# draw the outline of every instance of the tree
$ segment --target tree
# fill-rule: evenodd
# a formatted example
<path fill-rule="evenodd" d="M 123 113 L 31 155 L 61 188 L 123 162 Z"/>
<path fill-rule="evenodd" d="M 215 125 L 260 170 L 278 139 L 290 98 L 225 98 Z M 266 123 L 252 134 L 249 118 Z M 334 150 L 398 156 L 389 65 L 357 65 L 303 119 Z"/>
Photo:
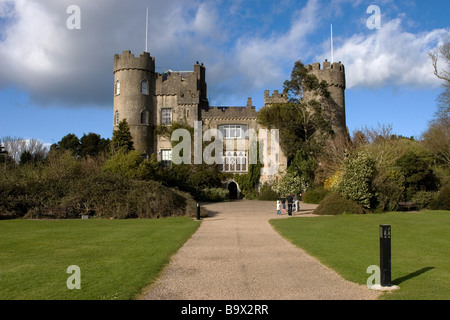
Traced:
<path fill-rule="evenodd" d="M 122 150 L 126 152 L 133 150 L 134 150 L 133 142 L 129 126 L 126 119 L 124 119 L 119 123 L 117 131 L 115 129 L 113 133 L 112 144 L 113 150 L 116 151 Z"/>
<path fill-rule="evenodd" d="M 76 157 L 80 155 L 81 145 L 81 143 L 79 139 L 75 134 L 71 133 L 63 137 L 58 143 L 51 146 L 51 150 L 57 150 L 66 151 L 68 150 L 72 152 L 72 155 Z"/>
<path fill-rule="evenodd" d="M 47 157 L 48 149 L 43 142 L 36 139 L 26 139 L 14 137 L 3 137 L 4 148 L 7 153 L 12 159 L 16 163 L 20 162 L 20 158 L 24 152 L 28 152 L 32 155 L 33 161 L 42 161 Z"/>
<path fill-rule="evenodd" d="M 324 113 L 325 98 L 329 97 L 326 80 L 319 82 L 318 78 L 314 75 L 309 73 L 301 61 L 297 61 L 294 66 L 290 80 L 285 81 L 284 86 L 284 92 L 288 94 L 289 102 L 282 104 L 275 104 L 264 107 L 258 112 L 258 122 L 263 126 L 269 128 L 278 128 L 280 131 L 280 145 L 284 153 L 288 160 L 288 165 L 293 160 L 299 149 L 315 156 L 320 154 L 325 142 L 333 133 L 330 119 L 327 119 Z M 305 102 L 302 99 L 305 92 L 311 92 L 315 98 Z"/>
<path fill-rule="evenodd" d="M 82 157 L 91 156 L 97 156 L 99 153 L 108 151 L 110 141 L 107 139 L 101 138 L 101 136 L 97 134 L 93 133 L 86 134 L 84 134 L 82 138 L 80 140 L 81 146 L 80 150 L 80 154 Z"/>
<path fill-rule="evenodd" d="M 436 191 L 438 186 L 438 180 L 431 167 L 431 162 L 426 158 L 422 157 L 411 151 L 410 151 L 396 161 L 396 166 L 398 166 L 405 179 L 404 181 L 405 195 L 405 200 L 411 200 L 414 194 L 420 191 Z"/>
<path fill-rule="evenodd" d="M 435 118 L 429 124 L 428 128 L 423 135 L 424 144 L 434 155 L 437 161 L 446 166 L 450 166 L 450 83 L 450 70 L 448 70 L 450 63 L 450 43 L 447 42 L 429 54 L 432 60 L 435 76 L 444 81 L 444 91 L 438 96 L 438 108 L 435 114 Z M 441 66 L 445 64 L 445 68 Z"/>
<path fill-rule="evenodd" d="M 444 80 L 444 85 L 443 83 L 444 90 L 438 98 L 438 109 L 435 115 L 437 119 L 448 118 L 450 117 L 450 69 L 449 71 L 450 63 L 450 43 L 448 42 L 438 47 L 435 51 L 429 53 L 434 69 L 434 73 L 439 79 Z"/>
<path fill-rule="evenodd" d="M 375 203 L 375 192 L 373 184 L 373 181 L 376 175 L 376 171 L 375 162 L 366 151 L 361 151 L 350 156 L 344 161 L 343 168 L 343 174 L 340 182 L 338 186 L 338 190 L 344 197 L 355 201 L 364 208 L 371 208 Z"/>
<path fill-rule="evenodd" d="M 327 88 L 328 86 L 327 82 L 323 80 L 319 82 L 318 78 L 307 70 L 304 65 L 301 61 L 296 61 L 293 69 L 291 73 L 291 79 L 284 82 L 284 92 L 288 94 L 289 101 L 295 103 L 299 103 L 304 96 L 304 93 L 311 91 L 317 95 L 323 98 L 328 98 L 330 94 Z"/>

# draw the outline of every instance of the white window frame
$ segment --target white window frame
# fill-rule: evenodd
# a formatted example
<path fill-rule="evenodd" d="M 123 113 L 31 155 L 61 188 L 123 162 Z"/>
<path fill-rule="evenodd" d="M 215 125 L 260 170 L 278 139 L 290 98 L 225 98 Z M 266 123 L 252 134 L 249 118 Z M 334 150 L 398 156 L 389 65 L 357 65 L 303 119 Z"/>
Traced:
<path fill-rule="evenodd" d="M 161 111 L 161 124 L 164 125 L 168 125 L 168 126 L 172 125 L 172 108 L 162 108 Z"/>
<path fill-rule="evenodd" d="M 170 149 L 162 149 L 160 150 L 161 156 L 161 162 L 169 167 L 172 162 L 172 150 Z"/>
<path fill-rule="evenodd" d="M 244 139 L 246 134 L 247 129 L 247 125 L 237 124 L 227 124 L 223 125 L 219 125 L 218 128 L 222 133 L 224 139 Z"/>
<path fill-rule="evenodd" d="M 247 153 L 244 151 L 225 151 L 222 158 L 222 163 L 220 166 L 220 170 L 223 172 L 246 172 L 248 171 L 247 162 Z"/>

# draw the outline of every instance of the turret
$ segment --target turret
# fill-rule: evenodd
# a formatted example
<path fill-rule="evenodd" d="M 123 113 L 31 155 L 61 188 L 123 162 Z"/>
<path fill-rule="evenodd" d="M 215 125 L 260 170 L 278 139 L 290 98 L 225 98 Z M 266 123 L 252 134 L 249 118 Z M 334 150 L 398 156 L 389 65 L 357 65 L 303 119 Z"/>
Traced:
<path fill-rule="evenodd" d="M 155 59 L 147 52 L 142 53 L 139 57 L 135 57 L 130 51 L 124 51 L 121 55 L 115 54 L 114 60 L 114 131 L 121 120 L 126 119 L 129 125 L 135 148 L 145 154 L 149 155 L 155 152 L 154 147 L 154 139 L 152 126 L 156 119 L 155 80 Z"/>
<path fill-rule="evenodd" d="M 323 68 L 321 68 L 320 63 L 315 63 L 305 66 L 310 73 L 315 74 L 320 81 L 325 80 L 328 84 L 328 89 L 330 93 L 330 97 L 327 101 L 328 110 L 324 110 L 330 116 L 333 129 L 337 135 L 346 135 L 345 99 L 345 91 L 346 87 L 345 72 L 344 66 L 341 62 L 337 63 L 331 63 L 326 60 L 323 64 Z M 311 98 L 308 94 L 305 94 L 305 101 Z"/>

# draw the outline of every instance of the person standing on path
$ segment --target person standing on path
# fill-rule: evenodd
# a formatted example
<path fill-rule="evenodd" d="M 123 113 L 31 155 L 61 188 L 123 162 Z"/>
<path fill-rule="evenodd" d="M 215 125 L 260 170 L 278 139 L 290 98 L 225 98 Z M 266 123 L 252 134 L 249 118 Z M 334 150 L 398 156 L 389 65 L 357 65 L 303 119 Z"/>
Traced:
<path fill-rule="evenodd" d="M 290 193 L 286 199 L 288 204 L 288 215 L 291 216 L 292 216 L 292 212 L 293 198 L 291 194 Z"/>
<path fill-rule="evenodd" d="M 281 201 L 284 213 L 285 211 L 286 213 L 286 207 L 285 203 L 286 201 L 286 197 L 283 195 L 282 194 Z"/>
<path fill-rule="evenodd" d="M 276 207 L 277 211 L 277 215 L 281 215 L 281 205 L 280 200 L 277 200 L 277 204 Z"/>
<path fill-rule="evenodd" d="M 298 194 L 294 194 L 293 201 L 294 199 L 295 211 L 295 212 L 299 212 L 299 201 L 297 195 Z"/>

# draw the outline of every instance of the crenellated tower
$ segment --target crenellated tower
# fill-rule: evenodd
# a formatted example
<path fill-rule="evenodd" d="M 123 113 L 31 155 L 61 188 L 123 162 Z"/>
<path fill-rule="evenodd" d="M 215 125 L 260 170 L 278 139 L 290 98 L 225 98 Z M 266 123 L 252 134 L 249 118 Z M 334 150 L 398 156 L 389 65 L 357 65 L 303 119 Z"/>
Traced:
<path fill-rule="evenodd" d="M 345 91 L 346 87 L 345 72 L 344 66 L 341 62 L 337 63 L 330 63 L 329 61 L 325 60 L 321 69 L 320 63 L 315 63 L 306 66 L 307 70 L 312 74 L 316 75 L 319 81 L 325 80 L 328 84 L 328 88 L 330 95 L 326 102 L 327 110 L 324 110 L 329 116 L 331 120 L 333 129 L 337 135 L 345 135 L 347 131 L 346 128 L 345 103 Z M 305 100 L 311 99 L 308 93 L 306 93 L 304 99 Z"/>
<path fill-rule="evenodd" d="M 155 59 L 147 52 L 143 52 L 139 57 L 135 57 L 130 51 L 124 51 L 121 55 L 115 54 L 114 60 L 114 131 L 121 120 L 126 119 L 129 125 L 134 144 L 135 149 L 139 150 L 148 155 L 154 153 L 154 140 L 152 125 L 156 116 L 155 85 Z"/>

